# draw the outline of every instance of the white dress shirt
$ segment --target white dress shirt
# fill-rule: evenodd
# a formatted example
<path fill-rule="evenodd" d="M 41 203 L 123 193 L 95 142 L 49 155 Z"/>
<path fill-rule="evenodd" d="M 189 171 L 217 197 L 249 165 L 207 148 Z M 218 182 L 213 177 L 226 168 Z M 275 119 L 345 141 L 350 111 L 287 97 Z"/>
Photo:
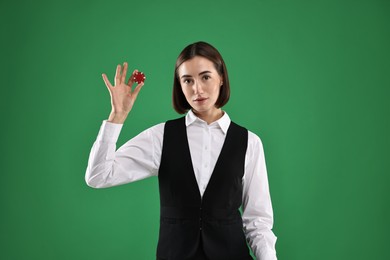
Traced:
<path fill-rule="evenodd" d="M 158 175 L 162 151 L 164 128 L 165 123 L 158 124 L 144 131 L 127 142 L 116 151 L 116 144 L 123 125 L 103 121 L 97 138 L 91 150 L 85 177 L 86 183 L 90 186 L 96 188 L 102 188 L 125 184 L 149 177 Z M 272 231 L 273 223 L 273 213 L 270 195 L 263 147 L 260 138 L 248 130 L 248 145 L 245 160 L 245 170 L 242 182 L 243 187 L 242 210 L 243 228 L 250 247 L 258 260 L 277 260 L 275 248 L 276 237 Z M 219 120 L 209 124 L 197 117 L 191 110 L 186 116 L 187 134 L 193 166 L 200 192 L 202 196 L 206 188 L 223 145 L 231 120 L 226 112 Z"/>

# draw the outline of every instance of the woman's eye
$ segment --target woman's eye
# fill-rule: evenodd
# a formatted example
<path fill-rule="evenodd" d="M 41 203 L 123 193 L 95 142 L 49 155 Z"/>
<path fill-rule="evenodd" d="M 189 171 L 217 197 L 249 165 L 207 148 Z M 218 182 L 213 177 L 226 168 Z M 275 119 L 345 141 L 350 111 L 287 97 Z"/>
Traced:
<path fill-rule="evenodd" d="M 203 79 L 207 80 L 211 78 L 210 77 L 209 75 L 205 75 L 204 74 Z"/>
<path fill-rule="evenodd" d="M 191 80 L 189 79 L 185 79 L 184 78 L 183 83 L 187 84 L 191 83 Z"/>

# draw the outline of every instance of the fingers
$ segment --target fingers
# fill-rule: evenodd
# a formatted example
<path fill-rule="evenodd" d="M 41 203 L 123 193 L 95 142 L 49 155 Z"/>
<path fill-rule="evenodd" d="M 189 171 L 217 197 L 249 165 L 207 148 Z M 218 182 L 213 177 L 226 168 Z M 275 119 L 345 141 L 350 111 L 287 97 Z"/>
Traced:
<path fill-rule="evenodd" d="M 118 86 L 124 83 L 126 79 L 128 67 L 128 63 L 126 62 L 123 63 L 123 69 L 122 66 L 119 64 L 117 65 L 116 70 L 114 81 L 114 86 Z M 138 74 L 138 69 L 134 70 L 131 76 L 129 77 L 127 85 L 131 88 L 135 81 L 134 80 L 134 76 L 137 72 Z M 104 82 L 109 89 L 113 87 L 106 75 L 107 74 L 102 74 Z M 141 86 L 141 83 L 137 85 L 137 88 L 140 84 Z M 143 86 L 143 81 L 142 84 Z"/>
<path fill-rule="evenodd" d="M 128 67 L 128 63 L 126 62 L 123 63 L 123 69 L 122 66 L 118 64 L 116 69 L 115 80 L 115 86 L 117 86 L 125 82 L 127 74 Z M 131 83 L 133 83 L 133 77 L 131 76 L 129 79 L 128 83 L 127 85 L 131 86 L 130 82 Z M 135 70 L 132 75 L 134 75 L 134 73 L 138 72 L 138 70 Z"/>
<path fill-rule="evenodd" d="M 109 91 L 111 91 L 112 86 L 106 75 L 107 74 L 102 74 L 103 79 L 105 83 L 105 84 Z"/>
<path fill-rule="evenodd" d="M 121 65 L 118 64 L 116 68 L 115 80 L 114 84 L 115 82 L 115 86 L 116 86 L 120 85 L 121 81 L 120 82 L 121 78 Z"/>
<path fill-rule="evenodd" d="M 121 83 L 125 82 L 126 78 L 126 77 L 128 66 L 127 62 L 124 62 L 123 67 L 121 78 Z"/>

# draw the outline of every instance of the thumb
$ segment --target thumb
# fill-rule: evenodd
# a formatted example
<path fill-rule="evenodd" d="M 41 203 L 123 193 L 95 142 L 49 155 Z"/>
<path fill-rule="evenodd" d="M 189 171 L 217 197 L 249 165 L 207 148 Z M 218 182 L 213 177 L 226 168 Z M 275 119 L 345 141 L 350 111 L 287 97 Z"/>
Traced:
<path fill-rule="evenodd" d="M 144 82 L 142 82 L 137 85 L 132 93 L 132 95 L 134 98 L 135 99 L 138 95 L 141 89 L 144 85 Z"/>

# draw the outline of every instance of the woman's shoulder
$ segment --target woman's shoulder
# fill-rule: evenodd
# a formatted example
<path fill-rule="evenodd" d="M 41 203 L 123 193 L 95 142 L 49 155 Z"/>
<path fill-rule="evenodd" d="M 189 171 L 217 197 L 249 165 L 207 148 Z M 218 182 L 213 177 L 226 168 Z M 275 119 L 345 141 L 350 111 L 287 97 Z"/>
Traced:
<path fill-rule="evenodd" d="M 150 127 L 143 131 L 151 134 L 162 134 L 164 132 L 165 122 L 160 122 L 162 123 L 158 123 Z"/>
<path fill-rule="evenodd" d="M 262 142 L 260 137 L 258 137 L 260 136 L 250 130 L 248 130 L 248 142 L 250 142 L 258 144 L 260 144 L 261 146 Z"/>
<path fill-rule="evenodd" d="M 244 126 L 238 124 L 241 127 L 245 129 L 248 133 L 248 145 L 253 146 L 257 146 L 262 147 L 262 143 L 261 139 L 258 134 L 249 129 Z M 234 123 L 236 124 L 238 123 Z"/>
<path fill-rule="evenodd" d="M 250 129 L 244 125 L 243 125 L 238 122 L 236 122 L 230 119 L 230 116 L 229 118 L 230 122 L 233 123 L 238 126 L 244 129 L 248 132 L 248 144 L 251 145 L 258 145 L 262 146 L 262 142 L 260 137 L 254 132 Z"/>

